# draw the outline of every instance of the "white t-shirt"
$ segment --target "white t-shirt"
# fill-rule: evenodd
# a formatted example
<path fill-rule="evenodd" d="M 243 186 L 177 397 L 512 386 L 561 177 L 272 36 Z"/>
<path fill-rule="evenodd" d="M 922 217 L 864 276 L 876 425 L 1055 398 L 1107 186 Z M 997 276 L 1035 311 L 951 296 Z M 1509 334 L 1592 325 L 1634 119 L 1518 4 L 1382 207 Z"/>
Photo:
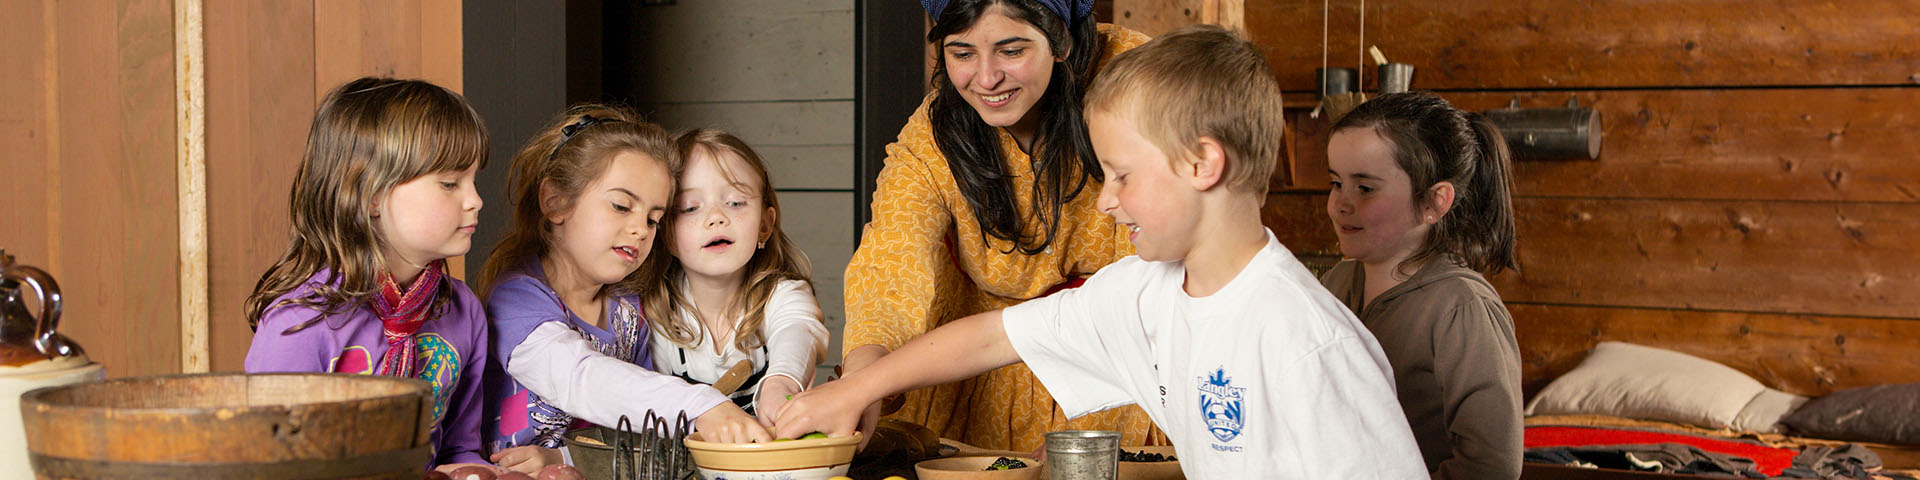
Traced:
<path fill-rule="evenodd" d="M 698 344 L 690 348 L 677 345 L 656 330 L 651 335 L 652 360 L 656 371 L 707 384 L 714 383 L 738 362 L 748 359 L 753 366 L 751 381 L 740 386 L 732 397 L 751 413 L 758 402 L 758 388 L 768 378 L 783 375 L 804 388 L 812 382 L 814 372 L 827 346 L 828 336 L 816 298 L 805 281 L 788 280 L 778 283 L 768 297 L 761 329 L 763 347 L 743 351 L 729 338 L 721 351 L 716 352 L 711 335 L 691 310 L 679 312 L 675 321 L 691 327 L 697 334 Z M 691 298 L 683 289 L 683 297 Z"/>
<path fill-rule="evenodd" d="M 1149 262 L 1130 256 L 1100 270 L 1081 287 L 1005 309 L 1002 319 L 1011 344 L 1070 417 L 1138 403 L 1169 436 L 1188 478 L 1256 478 L 1425 479 L 1429 475 L 1395 395 L 1391 368 L 1373 336 L 1268 232 L 1268 244 L 1223 288 L 1208 297 L 1190 298 L 1182 288 L 1186 272 L 1180 262 Z"/>

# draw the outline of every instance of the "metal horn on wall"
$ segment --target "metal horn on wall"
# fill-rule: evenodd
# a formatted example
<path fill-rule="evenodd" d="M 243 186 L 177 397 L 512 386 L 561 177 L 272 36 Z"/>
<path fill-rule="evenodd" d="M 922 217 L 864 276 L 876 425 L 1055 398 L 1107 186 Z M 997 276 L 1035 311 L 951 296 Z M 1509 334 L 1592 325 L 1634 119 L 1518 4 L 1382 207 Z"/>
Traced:
<path fill-rule="evenodd" d="M 1597 160 L 1600 154 L 1602 126 L 1599 114 L 1596 110 L 1579 105 L 1577 98 L 1570 98 L 1562 108 L 1519 108 L 1519 98 L 1514 98 L 1508 107 L 1481 112 L 1502 132 L 1514 160 Z"/>

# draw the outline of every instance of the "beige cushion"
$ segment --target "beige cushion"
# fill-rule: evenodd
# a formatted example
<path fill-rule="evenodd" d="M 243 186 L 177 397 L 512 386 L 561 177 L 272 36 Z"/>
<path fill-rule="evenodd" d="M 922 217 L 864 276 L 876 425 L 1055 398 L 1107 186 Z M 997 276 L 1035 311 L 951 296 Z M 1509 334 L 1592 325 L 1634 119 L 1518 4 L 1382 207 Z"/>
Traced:
<path fill-rule="evenodd" d="M 1595 414 L 1664 421 L 1709 427 L 1768 432 L 1776 431 L 1779 418 L 1806 399 L 1767 388 L 1752 378 L 1727 366 L 1679 352 L 1620 342 L 1601 342 L 1579 366 L 1553 381 L 1529 402 L 1526 414 L 1533 415 Z"/>
<path fill-rule="evenodd" d="M 1742 409 L 1733 422 L 1733 428 L 1740 431 L 1766 433 L 1783 433 L 1786 426 L 1781 423 L 1783 418 L 1808 401 L 1810 397 L 1800 396 L 1766 387 L 1760 392 Z"/>

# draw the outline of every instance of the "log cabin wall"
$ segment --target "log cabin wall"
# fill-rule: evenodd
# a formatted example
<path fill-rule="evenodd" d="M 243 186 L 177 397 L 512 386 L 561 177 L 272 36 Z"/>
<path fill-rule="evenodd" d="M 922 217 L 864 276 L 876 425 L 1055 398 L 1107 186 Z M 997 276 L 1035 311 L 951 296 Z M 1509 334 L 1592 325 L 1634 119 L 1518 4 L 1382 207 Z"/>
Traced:
<path fill-rule="evenodd" d="M 1524 107 L 1557 107 L 1572 97 L 1602 113 L 1604 132 L 1601 158 L 1595 161 L 1515 161 L 1513 175 L 1521 270 L 1492 277 L 1516 321 L 1528 394 L 1577 364 L 1598 341 L 1620 340 L 1679 350 L 1730 365 L 1773 387 L 1808 396 L 1863 385 L 1920 381 L 1910 357 L 1920 333 L 1920 253 L 1920 134 L 1920 4 L 1901 0 L 1841 2 L 1645 0 L 1432 2 L 1415 0 L 1365 1 L 1365 43 L 1379 46 L 1392 61 L 1414 64 L 1413 88 L 1435 91 L 1464 109 L 1487 110 L 1516 99 Z M 1359 1 L 1333 0 L 1327 16 L 1320 1 L 1245 1 L 1246 30 L 1267 54 L 1295 112 L 1289 115 L 1290 180 L 1276 181 L 1265 208 L 1266 222 L 1290 248 L 1306 257 L 1339 254 L 1326 214 L 1325 121 L 1310 119 L 1314 69 L 1321 66 L 1324 18 L 1332 66 L 1353 67 L 1358 58 Z"/>
<path fill-rule="evenodd" d="M 461 0 L 348 1 L 144 0 L 64 2 L 26 0 L 0 3 L 0 152 L 0 198 L 0 245 L 22 262 L 48 270 L 60 283 L 66 298 L 62 327 L 115 377 L 207 370 L 240 370 L 251 336 L 239 307 L 259 276 L 287 247 L 287 195 L 317 100 L 335 85 L 363 74 L 421 78 L 461 91 Z M 193 106 L 176 101 L 176 80 L 197 77 L 204 87 L 204 134 L 176 134 L 178 112 Z M 188 27 L 203 38 L 203 71 L 176 67 L 176 38 Z M 179 174 L 185 144 L 204 144 L 204 184 L 195 184 Z M 204 231 L 204 250 L 184 248 L 182 229 Z M 183 292 L 204 291 L 205 306 L 181 309 Z M 176 10 L 189 3 L 197 14 L 191 22 L 176 23 Z M 185 346 L 189 334 L 206 340 L 197 348 Z M 182 215 L 182 205 L 203 210 L 199 215 Z M 182 270 L 205 273 L 183 279 Z"/>

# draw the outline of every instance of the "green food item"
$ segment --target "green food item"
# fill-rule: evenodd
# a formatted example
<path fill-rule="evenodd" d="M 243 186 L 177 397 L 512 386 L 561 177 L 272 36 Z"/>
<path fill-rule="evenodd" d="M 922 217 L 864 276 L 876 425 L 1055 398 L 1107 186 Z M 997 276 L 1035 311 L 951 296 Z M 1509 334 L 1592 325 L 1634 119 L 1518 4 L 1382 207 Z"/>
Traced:
<path fill-rule="evenodd" d="M 816 439 L 828 438 L 828 435 L 821 432 L 813 432 L 794 439 L 776 439 L 773 441 L 789 441 L 793 440 Z"/>
<path fill-rule="evenodd" d="M 999 457 L 990 465 L 984 471 L 1008 470 L 1022 468 L 1028 467 L 1023 461 L 1007 457 Z"/>

